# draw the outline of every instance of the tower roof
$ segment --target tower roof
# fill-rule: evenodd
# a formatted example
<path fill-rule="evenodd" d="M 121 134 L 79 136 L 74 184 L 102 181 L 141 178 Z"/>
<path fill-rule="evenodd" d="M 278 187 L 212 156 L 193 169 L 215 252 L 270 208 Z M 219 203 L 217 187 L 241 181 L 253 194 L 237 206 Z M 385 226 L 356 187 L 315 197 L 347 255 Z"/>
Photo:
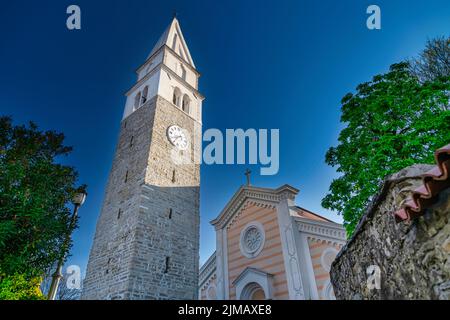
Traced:
<path fill-rule="evenodd" d="M 195 68 L 195 65 L 191 56 L 183 35 L 181 29 L 178 19 L 175 16 L 172 21 L 161 36 L 149 55 L 148 58 L 149 58 L 158 50 L 163 46 L 166 45 L 169 47 L 186 62 Z"/>

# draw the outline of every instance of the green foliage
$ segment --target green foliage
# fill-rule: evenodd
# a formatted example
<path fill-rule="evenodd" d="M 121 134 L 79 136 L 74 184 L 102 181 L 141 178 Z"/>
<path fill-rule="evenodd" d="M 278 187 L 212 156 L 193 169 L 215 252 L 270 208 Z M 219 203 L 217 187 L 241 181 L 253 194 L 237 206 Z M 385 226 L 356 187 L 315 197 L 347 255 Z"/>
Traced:
<path fill-rule="evenodd" d="M 74 184 L 77 178 L 77 174 L 73 168 L 56 163 L 57 157 L 68 155 L 72 149 L 63 145 L 64 135 L 51 131 L 41 132 L 33 122 L 26 126 L 13 126 L 10 117 L 0 117 L 0 272 L 6 278 L 19 275 L 8 288 L 17 288 L 21 286 L 21 279 L 34 279 L 42 276 L 59 258 L 65 256 L 62 247 L 65 236 L 73 231 L 74 226 L 70 226 L 70 216 L 73 207 L 69 204 L 75 192 Z"/>
<path fill-rule="evenodd" d="M 375 76 L 372 81 L 358 85 L 356 94 L 347 94 L 342 100 L 342 113 L 341 120 L 346 126 L 340 133 L 338 146 L 330 148 L 326 155 L 326 163 L 337 168 L 342 175 L 331 183 L 329 192 L 322 201 L 323 207 L 335 210 L 343 215 L 347 233 L 351 235 L 366 207 L 378 190 L 381 183 L 385 177 L 415 163 L 433 163 L 433 156 L 436 149 L 450 142 L 450 110 L 449 105 L 450 77 L 439 77 L 432 81 L 422 82 L 415 76 L 411 74 L 408 63 L 393 64 L 388 73 Z"/>
<path fill-rule="evenodd" d="M 0 300 L 46 300 L 46 297 L 42 293 L 39 287 L 41 280 L 39 277 L 36 277 L 28 279 L 24 275 L 18 274 L 13 275 L 0 278 Z"/>

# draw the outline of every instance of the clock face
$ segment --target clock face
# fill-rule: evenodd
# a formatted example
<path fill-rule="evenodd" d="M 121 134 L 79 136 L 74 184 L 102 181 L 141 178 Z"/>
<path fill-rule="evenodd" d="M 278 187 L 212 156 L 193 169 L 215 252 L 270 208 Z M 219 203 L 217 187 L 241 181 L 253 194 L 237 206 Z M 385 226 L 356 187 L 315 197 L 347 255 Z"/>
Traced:
<path fill-rule="evenodd" d="M 174 125 L 168 128 L 167 133 L 168 138 L 171 143 L 180 150 L 186 150 L 188 147 L 188 140 L 182 129 L 178 126 Z"/>

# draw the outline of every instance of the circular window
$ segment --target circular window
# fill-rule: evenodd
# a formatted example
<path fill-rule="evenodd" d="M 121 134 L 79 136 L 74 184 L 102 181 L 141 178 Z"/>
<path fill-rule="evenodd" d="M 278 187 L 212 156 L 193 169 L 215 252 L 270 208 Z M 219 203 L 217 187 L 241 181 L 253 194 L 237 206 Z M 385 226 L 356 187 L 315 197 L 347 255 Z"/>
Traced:
<path fill-rule="evenodd" d="M 257 256 L 261 251 L 264 245 L 265 237 L 264 230 L 262 224 L 256 222 L 252 222 L 245 227 L 241 232 L 240 241 L 240 248 L 243 255 L 249 258 L 253 258 Z"/>

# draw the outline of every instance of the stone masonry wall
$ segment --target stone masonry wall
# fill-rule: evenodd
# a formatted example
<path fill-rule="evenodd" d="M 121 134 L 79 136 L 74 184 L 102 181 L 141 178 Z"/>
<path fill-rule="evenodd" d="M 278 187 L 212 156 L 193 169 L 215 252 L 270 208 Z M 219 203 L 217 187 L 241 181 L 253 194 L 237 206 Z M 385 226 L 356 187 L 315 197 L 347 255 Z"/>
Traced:
<path fill-rule="evenodd" d="M 353 236 L 338 255 L 331 268 L 331 279 L 337 299 L 450 299 L 450 189 L 445 190 L 441 193 L 437 203 L 422 216 L 411 222 L 396 223 L 393 216 L 394 212 L 400 208 L 411 191 L 421 185 L 421 179 L 414 177 L 429 170 L 430 166 L 416 165 L 405 169 L 387 179 L 382 189 L 362 219 Z M 371 288 L 367 285 L 368 281 L 372 283 L 373 277 L 369 277 L 367 271 L 370 265 L 378 266 L 380 273 L 380 289 Z"/>
<path fill-rule="evenodd" d="M 200 165 L 194 163 L 178 164 L 174 163 L 171 157 L 171 152 L 174 148 L 167 138 L 167 128 L 175 124 L 186 130 L 190 142 L 190 149 L 184 153 L 193 155 L 193 148 L 201 146 L 201 136 L 195 136 L 195 120 L 173 104 L 158 96 L 153 126 L 152 143 L 147 157 L 148 165 L 142 190 L 135 235 L 136 238 L 130 280 L 131 299 L 198 299 L 199 251 L 199 211 Z M 197 139 L 197 144 L 191 143 Z"/>
<path fill-rule="evenodd" d="M 90 253 L 82 299 L 196 299 L 198 294 L 199 232 L 199 165 L 174 165 L 170 158 L 170 152 L 172 148 L 165 135 L 168 126 L 175 124 L 192 132 L 194 120 L 177 107 L 157 95 L 121 122 L 121 130 L 100 216 L 98 220 L 94 242 Z M 173 170 L 177 171 L 173 181 Z"/>
<path fill-rule="evenodd" d="M 156 99 L 152 99 L 144 105 L 122 121 L 116 150 L 105 193 L 102 209 L 98 219 L 93 243 L 90 253 L 82 295 L 82 299 L 129 299 L 129 281 L 131 262 L 134 249 L 134 242 L 140 198 L 140 185 L 143 183 L 152 136 L 152 129 L 156 105 Z"/>

